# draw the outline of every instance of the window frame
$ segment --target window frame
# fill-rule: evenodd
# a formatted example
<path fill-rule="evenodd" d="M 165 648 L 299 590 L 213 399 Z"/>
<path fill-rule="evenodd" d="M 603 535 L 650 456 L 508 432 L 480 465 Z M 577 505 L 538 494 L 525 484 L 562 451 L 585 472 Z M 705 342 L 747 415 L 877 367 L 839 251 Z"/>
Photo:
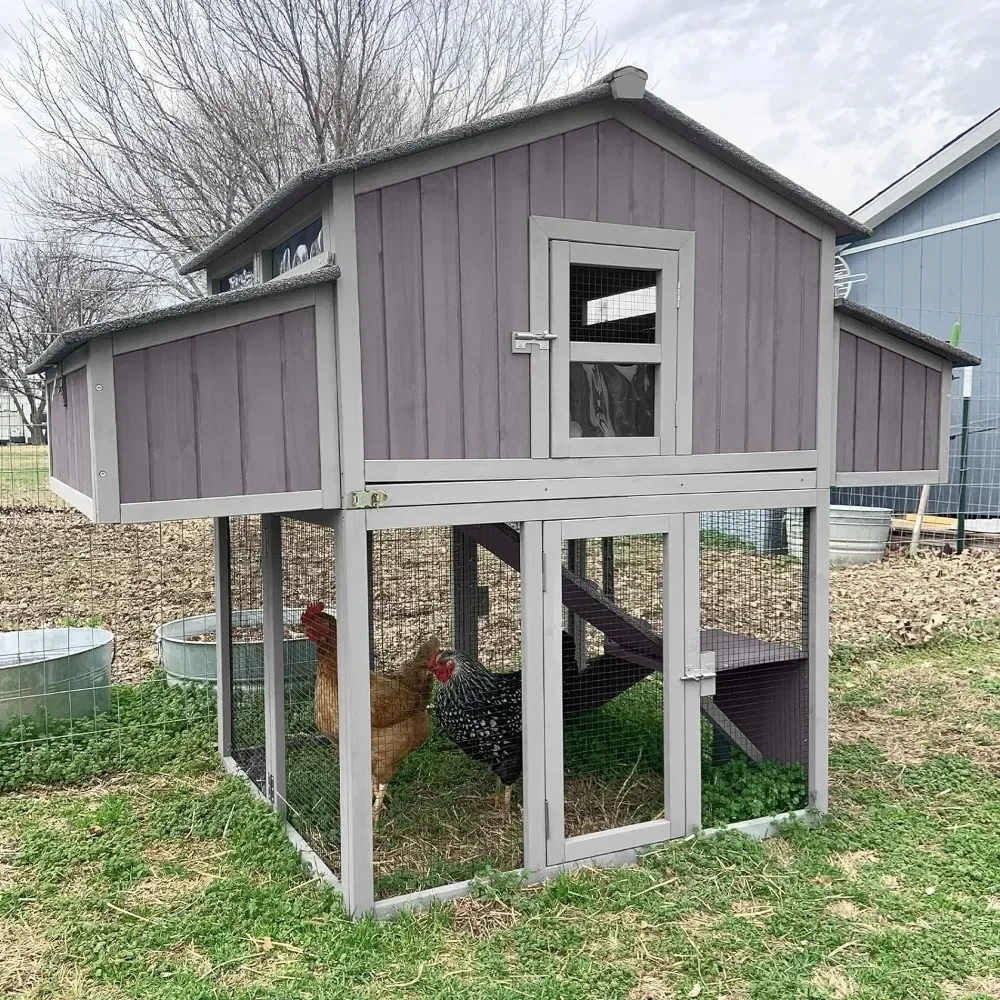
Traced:
<path fill-rule="evenodd" d="M 675 250 L 551 239 L 549 243 L 550 265 L 550 331 L 553 335 L 551 354 L 550 420 L 552 457 L 585 457 L 671 455 L 676 453 L 677 364 L 679 335 L 679 305 L 672 289 L 680 288 L 680 254 Z M 657 271 L 656 295 L 655 342 L 651 344 L 634 344 L 570 340 L 570 267 L 575 264 Z M 655 394 L 654 425 L 657 431 L 654 436 L 590 438 L 570 437 L 570 364 L 580 363 L 651 364 L 657 366 Z"/>

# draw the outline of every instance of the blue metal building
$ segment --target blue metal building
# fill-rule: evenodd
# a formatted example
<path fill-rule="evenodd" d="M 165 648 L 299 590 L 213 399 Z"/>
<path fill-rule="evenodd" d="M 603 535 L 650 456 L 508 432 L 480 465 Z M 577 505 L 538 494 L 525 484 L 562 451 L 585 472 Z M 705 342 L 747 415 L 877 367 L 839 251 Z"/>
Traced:
<path fill-rule="evenodd" d="M 868 275 L 851 286 L 849 298 L 947 341 L 955 322 L 961 323 L 961 347 L 983 358 L 982 366 L 973 372 L 968 511 L 977 517 L 1000 516 L 1000 108 L 935 152 L 852 213 L 873 229 L 872 237 L 839 248 L 853 275 Z M 950 485 L 931 487 L 928 513 L 957 514 L 958 431 L 961 409 L 960 386 L 956 380 L 953 393 L 953 429 Z M 883 504 L 901 512 L 915 510 L 919 488 L 840 491 L 834 502 Z"/>

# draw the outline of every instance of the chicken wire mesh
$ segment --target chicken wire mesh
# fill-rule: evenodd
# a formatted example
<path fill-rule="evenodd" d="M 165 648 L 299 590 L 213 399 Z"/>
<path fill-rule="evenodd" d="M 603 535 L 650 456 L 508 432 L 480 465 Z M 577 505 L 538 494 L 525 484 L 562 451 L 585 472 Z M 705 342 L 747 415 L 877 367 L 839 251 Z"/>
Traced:
<path fill-rule="evenodd" d="M 716 694 L 702 699 L 703 739 L 702 772 L 703 823 L 710 825 L 749 819 L 805 806 L 808 741 L 808 550 L 803 547 L 804 511 L 781 509 L 706 513 L 701 518 L 699 565 L 701 649 L 715 654 Z"/>
<path fill-rule="evenodd" d="M 187 680 L 181 671 L 168 672 L 160 660 L 166 644 L 157 640 L 157 631 L 171 625 L 182 635 L 185 620 L 213 612 L 212 522 L 186 521 L 139 525 L 94 525 L 49 491 L 47 448 L 43 445 L 0 445 L 0 709 L 0 791 L 53 781 L 76 781 L 121 770 L 210 766 L 210 748 L 215 738 L 215 708 L 210 683 Z"/>
<path fill-rule="evenodd" d="M 564 800 L 565 833 L 567 837 L 602 832 L 664 816 L 664 727 L 662 678 L 664 535 L 654 534 L 564 541 L 562 689 Z"/>
<path fill-rule="evenodd" d="M 375 888 L 379 898 L 469 878 L 493 869 L 512 870 L 522 866 L 521 765 L 521 641 L 519 573 L 511 564 L 518 549 L 517 531 L 506 525 L 377 530 L 370 535 L 372 667 L 373 781 L 376 799 L 380 783 L 389 785 L 374 833 Z"/>
<path fill-rule="evenodd" d="M 285 752 L 285 791 L 283 805 L 287 819 L 334 873 L 340 872 L 339 722 L 337 700 L 335 542 L 334 529 L 282 517 L 282 599 L 284 626 L 283 653 Z"/>

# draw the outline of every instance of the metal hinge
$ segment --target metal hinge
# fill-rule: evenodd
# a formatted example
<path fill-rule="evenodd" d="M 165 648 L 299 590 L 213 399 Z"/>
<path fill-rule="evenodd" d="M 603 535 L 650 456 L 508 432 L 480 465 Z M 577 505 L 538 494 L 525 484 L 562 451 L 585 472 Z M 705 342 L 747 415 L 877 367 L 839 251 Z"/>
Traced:
<path fill-rule="evenodd" d="M 679 310 L 681 303 L 681 284 L 678 280 L 677 286 L 677 290 L 676 305 Z"/>
<path fill-rule="evenodd" d="M 542 592 L 545 593 L 547 592 L 547 577 L 546 570 L 545 559 L 543 558 L 541 566 L 542 580 Z"/>
<path fill-rule="evenodd" d="M 557 339 L 557 335 L 545 330 L 536 333 L 528 331 L 512 331 L 512 353 L 528 353 L 533 345 L 537 346 L 540 351 L 549 351 L 549 341 Z"/>
<path fill-rule="evenodd" d="M 548 800 L 545 801 L 544 810 L 545 834 L 546 840 L 548 840 L 550 833 L 549 804 Z"/>
<path fill-rule="evenodd" d="M 269 801 L 273 804 L 275 800 L 274 775 L 270 773 L 267 778 L 267 793 Z"/>
<path fill-rule="evenodd" d="M 352 507 L 356 509 L 378 508 L 383 506 L 387 503 L 389 498 L 387 492 L 380 490 L 374 490 L 370 491 L 362 490 L 352 492 Z"/>

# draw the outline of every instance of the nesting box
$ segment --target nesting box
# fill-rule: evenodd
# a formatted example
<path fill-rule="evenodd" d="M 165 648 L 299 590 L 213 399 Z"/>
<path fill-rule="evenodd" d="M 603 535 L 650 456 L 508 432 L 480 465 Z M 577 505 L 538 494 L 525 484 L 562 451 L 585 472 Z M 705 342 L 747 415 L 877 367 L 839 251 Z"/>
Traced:
<path fill-rule="evenodd" d="M 540 878 L 580 864 L 625 862 L 650 845 L 732 822 L 750 834 L 773 832 L 775 815 L 827 808 L 828 515 L 831 485 L 937 482 L 946 469 L 951 368 L 979 363 L 973 356 L 833 295 L 835 239 L 866 229 L 645 91 L 643 71 L 625 68 L 578 94 L 398 146 L 308 169 L 186 265 L 208 275 L 202 300 L 62 334 L 33 367 L 49 381 L 52 489 L 101 523 L 209 516 L 216 520 L 217 622 L 219 715 L 221 755 L 279 812 L 307 861 L 339 886 L 351 913 L 384 913 L 465 892 L 473 879 L 500 868 Z M 240 611 L 264 608 L 260 664 L 233 682 L 232 649 Z M 282 649 L 288 609 L 313 606 L 301 628 L 316 647 L 316 670 L 288 670 Z M 787 547 L 788 522 L 803 524 L 801 546 Z"/>

